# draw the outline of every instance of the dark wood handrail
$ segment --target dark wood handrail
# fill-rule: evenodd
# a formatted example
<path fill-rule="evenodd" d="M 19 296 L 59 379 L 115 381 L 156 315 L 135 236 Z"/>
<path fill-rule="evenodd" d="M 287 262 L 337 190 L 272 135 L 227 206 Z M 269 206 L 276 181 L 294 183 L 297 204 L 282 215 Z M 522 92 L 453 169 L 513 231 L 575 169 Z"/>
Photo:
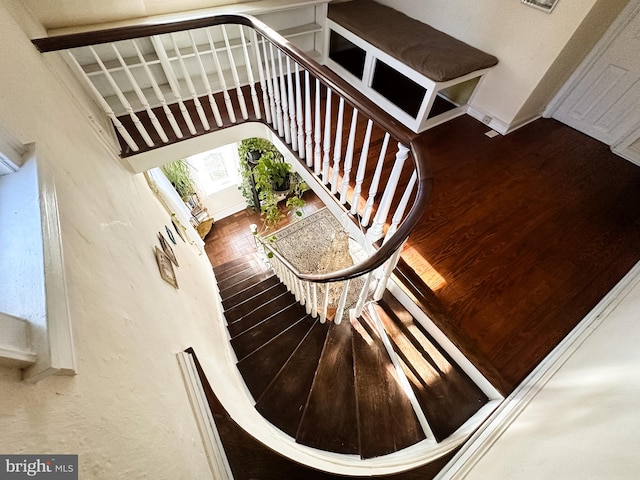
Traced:
<path fill-rule="evenodd" d="M 40 52 L 50 52 L 80 47 L 189 30 L 224 24 L 238 24 L 253 28 L 306 70 L 321 81 L 334 92 L 384 129 L 394 138 L 407 146 L 411 151 L 417 174 L 417 192 L 413 205 L 395 233 L 368 259 L 354 266 L 327 274 L 304 274 L 299 272 L 285 259 L 280 258 L 300 279 L 322 283 L 345 280 L 357 277 L 376 269 L 384 263 L 406 240 L 416 224 L 420 221 L 428 203 L 432 186 L 432 177 L 424 146 L 416 140 L 417 135 L 381 109 L 367 97 L 346 82 L 335 73 L 311 60 L 299 49 L 274 30 L 252 16 L 236 14 L 224 14 L 174 22 L 160 22 L 151 24 L 137 25 L 33 39 L 33 43 Z"/>

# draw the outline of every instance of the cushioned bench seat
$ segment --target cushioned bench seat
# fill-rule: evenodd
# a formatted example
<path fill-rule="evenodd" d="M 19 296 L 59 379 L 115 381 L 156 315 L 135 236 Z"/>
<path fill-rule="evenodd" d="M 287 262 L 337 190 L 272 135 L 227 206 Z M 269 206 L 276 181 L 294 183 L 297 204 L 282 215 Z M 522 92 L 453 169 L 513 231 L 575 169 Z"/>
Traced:
<path fill-rule="evenodd" d="M 494 66 L 498 62 L 497 58 L 391 8 L 370 0 L 352 0 L 347 2 L 329 3 L 328 18 L 416 71 L 437 82 L 442 82 L 454 79 L 475 71 Z"/>

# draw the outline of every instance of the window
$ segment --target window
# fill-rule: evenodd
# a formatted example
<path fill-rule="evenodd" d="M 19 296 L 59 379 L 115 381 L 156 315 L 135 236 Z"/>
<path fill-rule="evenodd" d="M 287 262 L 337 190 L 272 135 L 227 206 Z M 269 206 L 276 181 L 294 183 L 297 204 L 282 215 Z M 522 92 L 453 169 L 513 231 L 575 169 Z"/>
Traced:
<path fill-rule="evenodd" d="M 189 157 L 186 159 L 188 163 L 192 168 L 198 188 L 204 196 L 209 196 L 215 193 L 232 186 L 236 186 L 240 183 L 239 168 L 239 161 L 236 144 L 231 144 L 222 147 Z"/>

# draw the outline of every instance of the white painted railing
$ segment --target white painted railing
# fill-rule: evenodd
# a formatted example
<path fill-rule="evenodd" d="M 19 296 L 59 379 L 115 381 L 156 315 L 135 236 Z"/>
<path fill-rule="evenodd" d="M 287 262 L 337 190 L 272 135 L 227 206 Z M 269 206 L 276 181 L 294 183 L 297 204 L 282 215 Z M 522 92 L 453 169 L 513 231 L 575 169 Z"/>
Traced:
<path fill-rule="evenodd" d="M 369 292 L 383 290 L 405 240 L 426 206 L 430 185 L 423 153 L 413 134 L 338 77 L 315 63 L 272 30 L 252 17 L 225 15 L 168 24 L 125 28 L 34 40 L 42 51 L 65 50 L 70 62 L 113 123 L 118 135 L 124 157 L 247 121 L 259 121 L 268 124 L 300 162 L 293 167 L 304 174 L 313 190 L 325 193 L 363 234 L 372 257 L 354 266 L 329 274 L 299 273 L 275 252 L 270 252 L 274 269 L 308 311 L 325 319 L 329 309 L 335 308 L 338 322 L 346 308 L 346 293 L 330 306 L 327 293 L 334 282 L 343 282 L 344 290 L 361 288 L 354 311 L 359 313 Z M 353 282 L 358 276 L 366 281 Z"/>

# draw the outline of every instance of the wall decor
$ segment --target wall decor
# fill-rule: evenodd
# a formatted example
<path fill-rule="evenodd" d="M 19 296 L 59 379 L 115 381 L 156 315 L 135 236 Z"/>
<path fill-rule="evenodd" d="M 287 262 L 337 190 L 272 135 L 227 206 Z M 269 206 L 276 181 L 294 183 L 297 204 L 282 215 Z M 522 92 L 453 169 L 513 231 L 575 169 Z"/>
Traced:
<path fill-rule="evenodd" d="M 178 235 L 179 235 L 183 242 L 186 241 L 183 233 L 181 229 L 178 225 L 174 219 L 172 219 L 172 223 L 175 230 Z"/>
<path fill-rule="evenodd" d="M 167 235 L 173 244 L 176 245 L 177 243 L 173 234 L 169 227 L 165 225 L 165 228 Z"/>
<path fill-rule="evenodd" d="M 158 236 L 162 249 L 165 254 L 176 267 L 179 266 L 177 259 L 170 245 L 161 232 L 158 232 Z"/>
<path fill-rule="evenodd" d="M 155 245 L 155 255 L 158 266 L 161 276 L 166 282 L 170 284 L 177 289 L 179 289 L 176 276 L 174 268 L 172 263 L 168 256 L 159 248 Z"/>
<path fill-rule="evenodd" d="M 558 2 L 558 0 L 522 0 L 522 3 L 549 13 L 551 12 Z"/>

